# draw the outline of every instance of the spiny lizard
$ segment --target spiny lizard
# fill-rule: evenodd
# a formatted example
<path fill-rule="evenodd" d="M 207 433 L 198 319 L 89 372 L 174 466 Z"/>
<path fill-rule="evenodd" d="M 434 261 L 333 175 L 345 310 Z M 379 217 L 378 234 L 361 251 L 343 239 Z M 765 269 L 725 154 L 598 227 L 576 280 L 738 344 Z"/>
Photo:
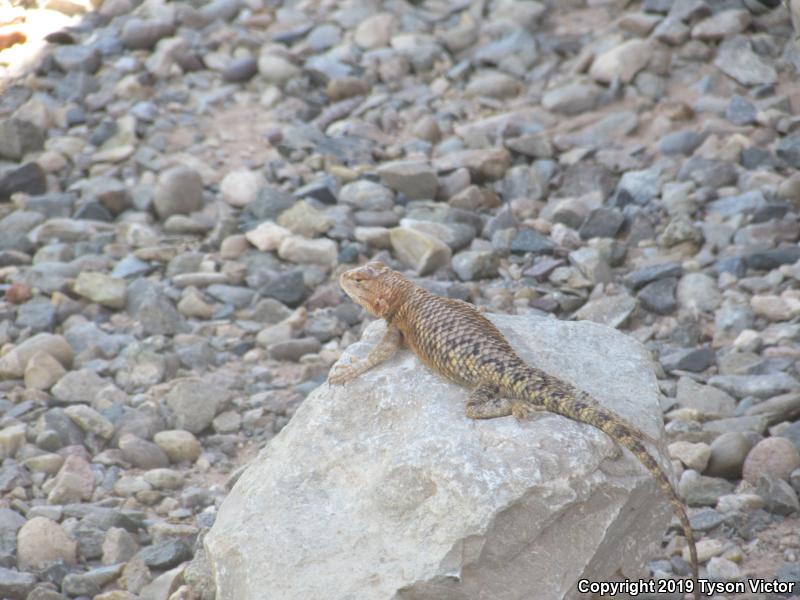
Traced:
<path fill-rule="evenodd" d="M 374 316 L 384 319 L 388 325 L 387 332 L 364 360 L 335 367 L 328 379 L 332 385 L 343 384 L 392 357 L 396 350 L 404 343 L 430 368 L 447 379 L 471 390 L 465 414 L 472 419 L 487 419 L 512 415 L 521 420 L 532 410 L 543 409 L 598 428 L 631 452 L 649 471 L 669 498 L 674 511 L 680 521 L 690 550 L 695 598 L 699 600 L 697 556 L 693 533 L 683 504 L 663 469 L 648 451 L 645 444 L 654 444 L 655 440 L 600 404 L 588 394 L 561 380 L 523 362 L 497 328 L 473 306 L 465 302 L 435 295 L 416 285 L 404 276 L 379 262 L 372 262 L 342 273 L 339 284 L 351 298 Z"/>

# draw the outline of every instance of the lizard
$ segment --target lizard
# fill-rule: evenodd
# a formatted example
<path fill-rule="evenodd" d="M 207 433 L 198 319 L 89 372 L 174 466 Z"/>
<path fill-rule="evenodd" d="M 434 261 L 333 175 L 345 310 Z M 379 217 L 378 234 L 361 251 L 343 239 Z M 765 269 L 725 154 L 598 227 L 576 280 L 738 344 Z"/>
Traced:
<path fill-rule="evenodd" d="M 436 295 L 415 284 L 402 274 L 375 260 L 343 272 L 339 278 L 340 285 L 346 294 L 370 314 L 387 322 L 386 332 L 366 358 L 335 366 L 327 378 L 331 385 L 343 385 L 368 370 L 390 359 L 401 346 L 408 346 L 421 361 L 439 375 L 470 390 L 465 415 L 473 419 L 489 419 L 512 415 L 521 420 L 534 410 L 545 410 L 597 428 L 627 449 L 645 466 L 666 495 L 681 524 L 690 552 L 695 600 L 699 600 L 697 553 L 692 529 L 683 503 L 666 473 L 647 449 L 646 444 L 657 444 L 654 439 L 605 407 L 587 393 L 562 380 L 524 362 L 497 328 L 475 306 L 463 301 Z"/>

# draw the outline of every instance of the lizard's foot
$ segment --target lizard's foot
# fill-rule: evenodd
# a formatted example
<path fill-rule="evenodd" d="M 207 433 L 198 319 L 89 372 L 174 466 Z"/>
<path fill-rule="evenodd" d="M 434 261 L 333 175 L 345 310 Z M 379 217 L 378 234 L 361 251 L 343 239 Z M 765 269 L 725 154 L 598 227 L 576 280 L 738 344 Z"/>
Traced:
<path fill-rule="evenodd" d="M 356 378 L 364 371 L 359 364 L 358 359 L 351 359 L 350 364 L 336 364 L 331 370 L 328 377 L 328 383 L 332 385 L 342 385 Z"/>
<path fill-rule="evenodd" d="M 468 399 L 466 410 L 466 416 L 473 419 L 489 419 L 509 416 L 512 412 L 512 405 L 510 400 L 497 397 L 498 390 L 495 386 L 487 385 L 483 385 L 472 391 Z"/>
<path fill-rule="evenodd" d="M 519 421 L 527 419 L 532 413 L 536 412 L 536 408 L 527 403 L 519 401 L 515 401 L 512 405 L 511 410 L 511 414 Z"/>
<path fill-rule="evenodd" d="M 477 404 L 468 403 L 466 409 L 466 416 L 472 419 L 490 419 L 508 416 L 512 414 L 512 405 L 510 400 L 503 398 L 497 398 Z"/>

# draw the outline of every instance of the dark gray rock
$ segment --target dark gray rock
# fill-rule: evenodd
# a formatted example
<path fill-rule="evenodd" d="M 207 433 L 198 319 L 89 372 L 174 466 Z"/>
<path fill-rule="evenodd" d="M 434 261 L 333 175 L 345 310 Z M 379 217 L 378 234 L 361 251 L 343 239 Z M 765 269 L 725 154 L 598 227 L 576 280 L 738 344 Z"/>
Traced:
<path fill-rule="evenodd" d="M 687 180 L 692 180 L 700 187 L 718 188 L 734 184 L 737 180 L 737 175 L 735 166 L 728 162 L 700 157 L 692 157 L 685 162 L 679 170 L 677 177 L 680 181 Z"/>
<path fill-rule="evenodd" d="M 0 567 L 0 597 L 10 600 L 22 600 L 26 598 L 34 586 L 37 580 L 36 576 L 30 573 L 22 572 L 2 567 Z"/>
<path fill-rule="evenodd" d="M 784 437 L 788 439 L 800 450 L 800 421 L 793 423 L 781 431 L 780 437 Z"/>
<path fill-rule="evenodd" d="M 87 96 L 99 90 L 99 84 L 97 79 L 92 75 L 84 71 L 70 71 L 61 80 L 56 87 L 55 94 L 58 99 L 64 101 L 84 102 Z"/>
<path fill-rule="evenodd" d="M 17 532 L 27 520 L 24 517 L 15 511 L 8 508 L 0 508 L 0 566 L 5 567 L 9 567 L 16 566 Z"/>
<path fill-rule="evenodd" d="M 732 274 L 740 278 L 745 276 L 747 271 L 747 264 L 744 258 L 740 257 L 727 257 L 719 260 L 714 263 L 714 270 L 717 274 L 726 273 Z"/>
<path fill-rule="evenodd" d="M 738 94 L 733 94 L 726 109 L 725 115 L 728 120 L 737 125 L 742 126 L 752 124 L 756 122 L 757 111 L 754 105 L 742 96 Z"/>
<path fill-rule="evenodd" d="M 752 190 L 737 195 L 724 197 L 707 204 L 707 210 L 725 217 L 732 216 L 741 213 L 752 213 L 766 205 L 766 201 L 761 190 Z"/>
<path fill-rule="evenodd" d="M 706 508 L 695 514 L 690 517 L 690 523 L 693 530 L 697 532 L 705 532 L 713 530 L 726 521 L 725 515 L 711 508 Z"/>
<path fill-rule="evenodd" d="M 6 493 L 17 487 L 28 487 L 32 485 L 32 481 L 28 470 L 21 466 L 16 464 L 7 464 L 9 465 L 0 467 L 0 493 Z"/>
<path fill-rule="evenodd" d="M 790 166 L 794 168 L 800 168 L 800 135 L 792 135 L 779 140 L 776 145 L 776 153 L 778 157 Z"/>
<path fill-rule="evenodd" d="M 236 308 L 245 308 L 251 303 L 255 295 L 254 291 L 245 287 L 220 284 L 215 284 L 208 287 L 206 290 L 209 295 L 215 299 L 226 304 L 230 304 Z"/>
<path fill-rule="evenodd" d="M 278 342 L 269 346 L 269 351 L 270 357 L 276 360 L 284 360 L 296 362 L 305 354 L 313 354 L 319 352 L 321 348 L 320 342 L 317 338 L 311 337 L 305 337 Z"/>
<path fill-rule="evenodd" d="M 72 193 L 53 193 L 31 196 L 25 203 L 25 210 L 37 212 L 43 215 L 45 218 L 68 217 L 73 213 L 73 209 L 77 196 Z"/>
<path fill-rule="evenodd" d="M 25 154 L 42 149 L 45 140 L 46 132 L 36 125 L 30 122 L 12 117 L 8 119 L 0 120 L 0 157 L 14 161 L 19 161 Z"/>
<path fill-rule="evenodd" d="M 13 168 L 4 172 L 0 173 L 0 202 L 6 202 L 10 200 L 12 194 L 19 192 L 23 192 L 31 195 L 44 194 L 47 190 L 46 174 L 40 165 L 34 162 L 29 162 L 19 167 Z"/>
<path fill-rule="evenodd" d="M 275 299 L 288 306 L 296 306 L 302 302 L 308 295 L 309 291 L 305 283 L 303 275 L 300 270 L 289 270 L 291 271 L 278 272 L 273 274 L 268 277 L 266 282 L 259 288 L 259 292 L 263 297 Z"/>
<path fill-rule="evenodd" d="M 591 211 L 587 216 L 579 230 L 580 237 L 587 240 L 595 237 L 610 238 L 615 237 L 624 223 L 625 219 L 624 215 L 620 211 L 610 208 L 600 207 Z"/>
<path fill-rule="evenodd" d="M 780 478 L 769 475 L 762 475 L 758 480 L 756 488 L 756 492 L 764 500 L 766 510 L 774 514 L 783 515 L 789 515 L 800 511 L 800 502 L 796 493 L 789 483 Z"/>
<path fill-rule="evenodd" d="M 775 579 L 780 582 L 787 583 L 792 583 L 795 591 L 800 590 L 800 564 L 794 563 L 786 563 L 777 569 Z"/>
<path fill-rule="evenodd" d="M 623 279 L 624 284 L 635 289 L 637 289 L 653 281 L 666 278 L 675 278 L 680 277 L 683 273 L 683 269 L 681 263 L 677 262 L 666 262 L 660 264 L 635 270 L 627 274 Z"/>
<path fill-rule="evenodd" d="M 658 279 L 647 284 L 638 292 L 637 297 L 645 309 L 651 312 L 662 315 L 671 313 L 677 306 L 676 294 L 677 278 L 673 277 Z"/>
<path fill-rule="evenodd" d="M 245 56 L 233 60 L 224 69 L 222 75 L 225 81 L 237 83 L 250 80 L 258 71 L 257 59 L 253 56 Z"/>
<path fill-rule="evenodd" d="M 800 247 L 796 246 L 787 246 L 779 249 L 752 252 L 744 257 L 748 267 L 757 270 L 772 270 L 782 265 L 795 263 L 800 257 Z"/>
<path fill-rule="evenodd" d="M 151 284 L 147 280 L 139 279 L 128 286 L 128 290 L 126 299 L 128 312 L 137 319 L 146 335 L 172 335 L 187 331 L 188 327 L 184 319 L 177 310 L 172 301 L 159 286 Z"/>
<path fill-rule="evenodd" d="M 183 539 L 168 539 L 146 547 L 139 551 L 138 555 L 144 562 L 147 566 L 155 569 L 164 570 L 172 568 L 183 562 L 191 559 L 193 555 L 191 548 Z"/>
<path fill-rule="evenodd" d="M 325 176 L 304 186 L 294 191 L 294 197 L 299 199 L 306 198 L 313 198 L 325 204 L 335 204 L 337 200 L 338 186 L 335 179 L 330 176 Z"/>
<path fill-rule="evenodd" d="M 84 432 L 65 413 L 62 408 L 53 408 L 41 415 L 37 424 L 37 433 L 36 444 L 42 449 L 53 452 L 63 447 L 82 444 L 84 440 Z"/>
<path fill-rule="evenodd" d="M 82 45 L 63 45 L 56 48 L 52 55 L 54 61 L 62 70 L 66 72 L 78 70 L 93 74 L 98 70 L 102 62 L 102 58 L 98 49 L 90 46 Z"/>
<path fill-rule="evenodd" d="M 529 228 L 521 228 L 516 233 L 512 239 L 510 248 L 512 252 L 517 252 L 521 253 L 530 252 L 538 254 L 552 254 L 556 244 L 549 238 Z"/>
<path fill-rule="evenodd" d="M 661 364 L 666 371 L 671 371 L 680 370 L 694 372 L 701 372 L 705 370 L 715 363 L 716 356 L 713 350 L 709 347 L 702 347 L 691 349 L 668 349 L 661 353 L 660 360 Z"/>
<path fill-rule="evenodd" d="M 160 39 L 170 36 L 174 33 L 175 29 L 174 25 L 170 21 L 154 19 L 145 20 L 140 18 L 135 17 L 128 20 L 123 27 L 120 38 L 123 45 L 127 48 L 132 50 L 147 49 L 153 48 Z"/>
<path fill-rule="evenodd" d="M 779 165 L 772 151 L 754 146 L 742 149 L 740 157 L 740 163 L 745 169 L 754 170 L 760 168 L 773 168 Z"/>
<path fill-rule="evenodd" d="M 35 297 L 19 307 L 17 313 L 16 324 L 20 327 L 29 327 L 35 333 L 52 330 L 56 322 L 56 311 L 54 305 L 49 299 L 42 297 Z"/>
<path fill-rule="evenodd" d="M 628 171 L 623 175 L 618 184 L 612 202 L 613 206 L 620 208 L 632 204 L 645 205 L 654 197 L 658 195 L 660 191 L 660 169 L 657 167 L 652 167 L 646 170 Z"/>
<path fill-rule="evenodd" d="M 669 155 L 674 155 L 678 154 L 691 155 L 703 141 L 704 136 L 693 129 L 685 129 L 678 131 L 669 133 L 664 135 L 659 142 L 659 149 L 662 154 Z"/>

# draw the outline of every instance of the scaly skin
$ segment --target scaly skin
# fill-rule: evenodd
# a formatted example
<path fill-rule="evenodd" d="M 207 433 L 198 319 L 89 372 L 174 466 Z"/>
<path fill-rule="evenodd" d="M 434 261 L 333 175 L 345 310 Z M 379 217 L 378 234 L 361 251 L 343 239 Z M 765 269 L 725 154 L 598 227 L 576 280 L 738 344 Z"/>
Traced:
<path fill-rule="evenodd" d="M 372 315 L 387 320 L 388 331 L 366 359 L 337 367 L 330 373 L 329 382 L 334 385 L 343 384 L 388 359 L 404 343 L 430 368 L 447 379 L 471 390 L 466 411 L 468 418 L 483 419 L 512 415 L 521 419 L 531 410 L 546 410 L 598 428 L 627 449 L 647 468 L 667 496 L 680 521 L 689 546 L 695 587 L 694 596 L 699 600 L 697 556 L 693 533 L 684 506 L 663 469 L 647 450 L 645 443 L 656 443 L 652 438 L 597 402 L 588 394 L 561 380 L 523 362 L 497 328 L 473 306 L 465 302 L 435 295 L 414 284 L 401 274 L 376 261 L 342 273 L 340 283 L 345 292 Z"/>

